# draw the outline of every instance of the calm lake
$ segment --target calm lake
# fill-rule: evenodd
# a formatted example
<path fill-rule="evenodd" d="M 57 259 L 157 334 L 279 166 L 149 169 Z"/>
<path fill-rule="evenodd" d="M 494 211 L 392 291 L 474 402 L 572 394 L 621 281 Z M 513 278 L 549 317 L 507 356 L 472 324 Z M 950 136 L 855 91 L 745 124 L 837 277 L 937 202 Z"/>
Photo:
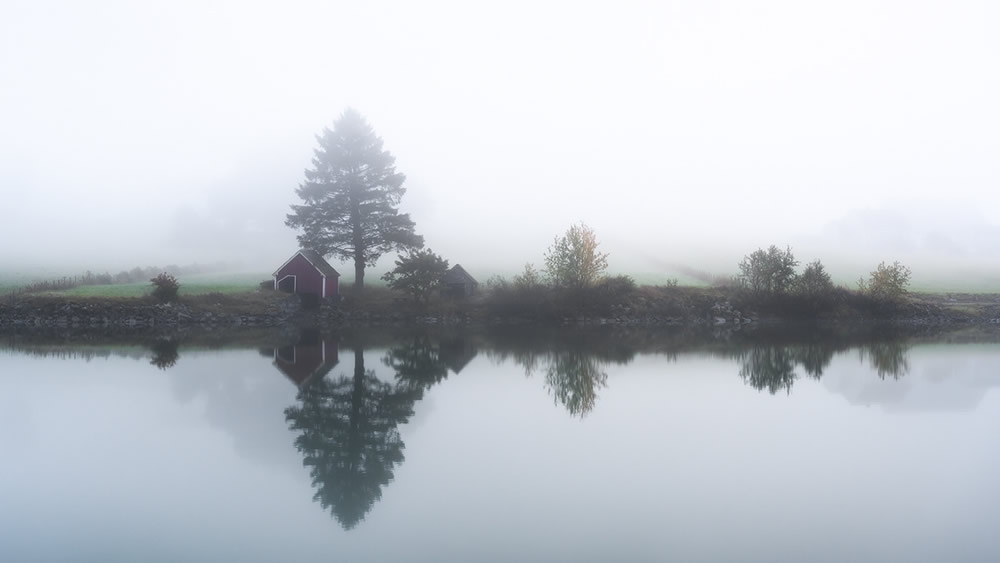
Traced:
<path fill-rule="evenodd" d="M 982 331 L 762 329 L 734 332 L 539 329 L 531 328 L 307 334 L 295 343 L 260 334 L 204 338 L 56 339 L 6 335 L 0 345 L 0 561 L 305 561 L 596 561 L 1000 561 L 1000 333 Z"/>

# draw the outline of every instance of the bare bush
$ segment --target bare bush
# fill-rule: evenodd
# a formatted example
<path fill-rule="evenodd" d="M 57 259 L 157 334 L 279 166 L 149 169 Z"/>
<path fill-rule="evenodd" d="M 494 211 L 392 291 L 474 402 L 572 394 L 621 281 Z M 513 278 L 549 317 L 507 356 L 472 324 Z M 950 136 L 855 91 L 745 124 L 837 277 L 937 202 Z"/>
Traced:
<path fill-rule="evenodd" d="M 738 283 L 745 290 L 754 295 L 760 296 L 786 294 L 792 287 L 796 278 L 795 268 L 798 264 L 789 247 L 783 251 L 773 245 L 766 250 L 760 248 L 744 258 L 739 265 Z"/>

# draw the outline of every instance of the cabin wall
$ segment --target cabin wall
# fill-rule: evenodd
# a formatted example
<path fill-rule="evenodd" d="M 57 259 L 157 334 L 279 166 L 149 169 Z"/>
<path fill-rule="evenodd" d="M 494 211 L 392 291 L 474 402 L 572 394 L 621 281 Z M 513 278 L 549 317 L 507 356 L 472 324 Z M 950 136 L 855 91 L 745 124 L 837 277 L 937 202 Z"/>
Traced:
<path fill-rule="evenodd" d="M 277 277 L 278 280 L 288 275 L 296 275 L 296 293 L 310 293 L 318 296 L 322 296 L 322 277 L 315 267 L 311 264 L 302 255 L 296 255 L 287 265 L 278 272 Z"/>
<path fill-rule="evenodd" d="M 326 278 L 326 297 L 328 298 L 333 297 L 339 294 L 339 277 L 334 276 Z"/>

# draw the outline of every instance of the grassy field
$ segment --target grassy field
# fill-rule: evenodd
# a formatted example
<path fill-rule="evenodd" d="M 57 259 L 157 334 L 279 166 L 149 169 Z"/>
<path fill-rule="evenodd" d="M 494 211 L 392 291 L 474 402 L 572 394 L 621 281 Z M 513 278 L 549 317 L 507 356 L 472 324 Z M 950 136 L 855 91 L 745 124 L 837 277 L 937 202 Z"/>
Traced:
<path fill-rule="evenodd" d="M 1000 293 L 1000 275 L 981 272 L 922 272 L 920 276 L 914 276 L 909 289 L 914 294 L 933 293 Z M 213 293 L 232 294 L 256 290 L 260 282 L 270 278 L 270 273 L 203 274 L 178 277 L 181 284 L 180 294 L 189 296 Z M 82 286 L 68 290 L 49 293 L 45 295 L 76 297 L 138 297 L 150 294 L 151 287 L 148 282 L 94 286 Z M 705 283 L 689 276 L 645 271 L 629 275 L 640 285 L 661 285 L 675 279 L 681 286 L 706 287 Z M 0 297 L 39 279 L 55 279 L 60 277 L 50 273 L 30 275 L 0 272 Z M 385 287 L 385 282 L 380 279 L 381 272 L 371 271 L 366 276 L 366 287 Z M 340 279 L 342 289 L 346 292 L 353 286 L 353 276 L 349 273 Z M 488 271 L 476 271 L 476 276 L 484 287 L 490 276 Z M 836 279 L 837 284 L 852 289 L 856 289 L 856 280 L 846 280 Z M 515 274 L 505 276 L 510 282 Z"/>
<path fill-rule="evenodd" d="M 242 273 L 238 274 L 203 274 L 177 277 L 180 284 L 179 295 L 184 296 L 202 295 L 212 293 L 230 294 L 235 293 L 242 293 L 256 290 L 260 282 L 271 277 L 267 274 L 253 273 Z M 142 283 L 82 286 L 63 291 L 47 292 L 42 295 L 76 297 L 139 297 L 147 295 L 151 292 L 152 287 L 149 282 Z"/>

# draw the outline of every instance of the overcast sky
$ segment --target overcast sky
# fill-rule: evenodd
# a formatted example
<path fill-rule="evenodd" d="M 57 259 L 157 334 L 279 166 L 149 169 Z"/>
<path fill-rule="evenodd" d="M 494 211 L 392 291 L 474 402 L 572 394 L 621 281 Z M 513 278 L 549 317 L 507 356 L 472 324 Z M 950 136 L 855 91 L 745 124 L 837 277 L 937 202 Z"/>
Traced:
<path fill-rule="evenodd" d="M 56 2 L 7 0 L 0 5 L 0 259 L 7 270 L 39 264 L 70 264 L 97 269 L 221 260 L 239 261 L 251 270 L 269 272 L 297 248 L 293 232 L 282 224 L 321 130 L 350 105 L 367 117 L 408 178 L 403 206 L 435 252 L 474 268 L 513 271 L 526 261 L 538 263 L 552 238 L 579 220 L 593 226 L 617 271 L 664 272 L 675 263 L 732 274 L 740 257 L 760 246 L 789 244 L 803 262 L 821 257 L 838 277 L 853 278 L 882 259 L 910 261 L 916 281 L 963 265 L 992 264 L 1000 253 L 1000 38 L 1000 4 L 993 2 L 760 1 L 435 3 L 429 2 Z"/>

